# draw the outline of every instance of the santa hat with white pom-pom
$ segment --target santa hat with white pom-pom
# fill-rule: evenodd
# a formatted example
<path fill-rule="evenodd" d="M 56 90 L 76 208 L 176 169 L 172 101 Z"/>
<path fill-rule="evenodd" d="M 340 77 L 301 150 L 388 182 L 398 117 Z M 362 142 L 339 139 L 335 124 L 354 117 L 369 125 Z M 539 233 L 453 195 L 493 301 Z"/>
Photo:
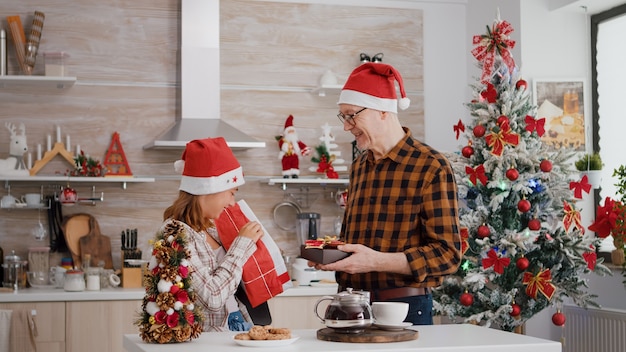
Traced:
<path fill-rule="evenodd" d="M 189 141 L 187 144 L 185 150 L 182 155 L 182 159 L 175 162 L 175 171 L 182 172 L 182 176 L 179 190 L 187 192 L 193 195 L 204 195 L 217 193 L 241 186 L 245 183 L 242 168 L 224 139 L 221 137 Z"/>
<path fill-rule="evenodd" d="M 390 65 L 376 62 L 378 63 L 364 63 L 354 69 L 348 78 L 341 92 L 338 104 L 348 104 L 368 108 L 375 110 L 397 113 L 397 107 L 403 110 L 407 109 L 411 101 L 407 98 L 402 78 L 400 74 L 395 68 Z M 401 98 L 398 102 L 395 84 L 396 80 L 398 83 Z"/>

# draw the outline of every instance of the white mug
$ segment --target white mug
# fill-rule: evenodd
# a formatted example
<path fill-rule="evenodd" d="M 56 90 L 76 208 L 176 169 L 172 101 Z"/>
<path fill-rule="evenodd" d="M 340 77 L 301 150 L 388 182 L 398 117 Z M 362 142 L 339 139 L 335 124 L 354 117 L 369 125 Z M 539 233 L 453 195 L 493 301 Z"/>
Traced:
<path fill-rule="evenodd" d="M 64 280 L 65 272 L 68 270 L 60 266 L 50 267 L 50 282 L 53 284 L 58 288 L 63 288 L 64 284 Z"/>
<path fill-rule="evenodd" d="M 21 197 L 24 202 L 29 206 L 35 206 L 40 205 L 41 201 L 41 195 L 38 193 L 28 193 Z"/>

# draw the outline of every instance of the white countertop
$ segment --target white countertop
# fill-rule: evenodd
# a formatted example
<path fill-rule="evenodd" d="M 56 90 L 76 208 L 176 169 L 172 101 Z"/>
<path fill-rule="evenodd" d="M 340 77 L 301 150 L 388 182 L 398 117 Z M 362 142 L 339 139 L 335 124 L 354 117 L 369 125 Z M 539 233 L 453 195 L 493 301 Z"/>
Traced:
<path fill-rule="evenodd" d="M 451 324 L 449 325 L 413 326 L 419 333 L 418 339 L 413 341 L 386 343 L 352 343 L 323 341 L 316 338 L 316 329 L 294 330 L 292 335 L 301 337 L 292 344 L 287 346 L 264 348 L 253 348 L 257 352 L 270 351 L 293 352 L 353 352 L 357 351 L 386 352 L 407 352 L 412 351 L 447 352 L 503 352 L 562 352 L 561 343 L 553 341 L 467 324 Z M 197 339 L 187 342 L 174 345 L 170 344 L 161 345 L 144 343 L 137 334 L 129 334 L 124 336 L 123 345 L 127 352 L 163 352 L 167 351 L 190 352 L 204 352 L 208 351 L 235 352 L 241 351 L 247 348 L 238 345 L 232 340 L 236 332 L 213 332 L 203 334 Z"/>
<path fill-rule="evenodd" d="M 143 299 L 145 291 L 143 288 L 109 288 L 97 291 L 67 292 L 60 288 L 43 289 L 35 288 L 20 289 L 17 293 L 0 293 L 0 303 L 42 302 L 82 301 L 124 300 L 139 300 Z M 329 285 L 320 287 L 301 286 L 289 289 L 276 297 L 315 296 L 333 295 L 337 292 L 337 285 Z"/>

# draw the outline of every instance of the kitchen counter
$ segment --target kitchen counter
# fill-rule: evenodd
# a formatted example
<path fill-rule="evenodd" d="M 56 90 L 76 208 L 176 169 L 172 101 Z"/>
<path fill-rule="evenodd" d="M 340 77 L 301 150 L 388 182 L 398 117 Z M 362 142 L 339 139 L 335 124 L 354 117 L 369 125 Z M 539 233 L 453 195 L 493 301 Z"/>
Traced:
<path fill-rule="evenodd" d="M 374 351 L 379 352 L 441 352 L 445 351 L 466 352 L 489 352 L 493 351 L 522 352 L 562 352 L 561 343 L 553 341 L 467 324 L 452 324 L 448 325 L 416 326 L 411 327 L 419 331 L 419 336 L 417 340 L 404 342 L 382 343 L 343 343 L 318 340 L 316 336 L 316 329 L 293 330 L 293 335 L 301 337 L 291 345 L 278 347 L 260 348 L 254 348 L 258 351 L 309 352 L 319 351 L 334 352 Z M 204 352 L 209 350 L 222 352 L 241 351 L 247 348 L 238 345 L 232 340 L 236 332 L 214 332 L 202 334 L 199 338 L 186 343 L 161 345 L 144 343 L 137 334 L 124 334 L 123 345 L 127 352 L 158 352 L 175 350 L 179 352 Z"/>
<path fill-rule="evenodd" d="M 44 289 L 34 288 L 20 289 L 17 293 L 0 293 L 0 303 L 42 302 L 88 301 L 104 301 L 139 300 L 143 299 L 145 292 L 143 288 L 109 288 L 98 291 L 68 292 L 58 288 Z M 320 287 L 301 286 L 289 289 L 277 297 L 317 296 L 330 295 L 337 293 L 337 285 L 325 285 Z"/>

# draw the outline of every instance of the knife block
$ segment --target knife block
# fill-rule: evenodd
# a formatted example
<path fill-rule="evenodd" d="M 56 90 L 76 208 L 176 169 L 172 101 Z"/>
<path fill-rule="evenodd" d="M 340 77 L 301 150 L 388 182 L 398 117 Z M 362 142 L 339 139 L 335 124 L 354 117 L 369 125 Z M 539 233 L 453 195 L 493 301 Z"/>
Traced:
<path fill-rule="evenodd" d="M 121 280 L 121 286 L 124 288 L 139 288 L 143 287 L 143 271 L 147 264 L 142 264 L 139 266 L 129 267 L 125 267 L 126 264 L 124 254 L 122 254 L 123 258 L 122 257 Z"/>

